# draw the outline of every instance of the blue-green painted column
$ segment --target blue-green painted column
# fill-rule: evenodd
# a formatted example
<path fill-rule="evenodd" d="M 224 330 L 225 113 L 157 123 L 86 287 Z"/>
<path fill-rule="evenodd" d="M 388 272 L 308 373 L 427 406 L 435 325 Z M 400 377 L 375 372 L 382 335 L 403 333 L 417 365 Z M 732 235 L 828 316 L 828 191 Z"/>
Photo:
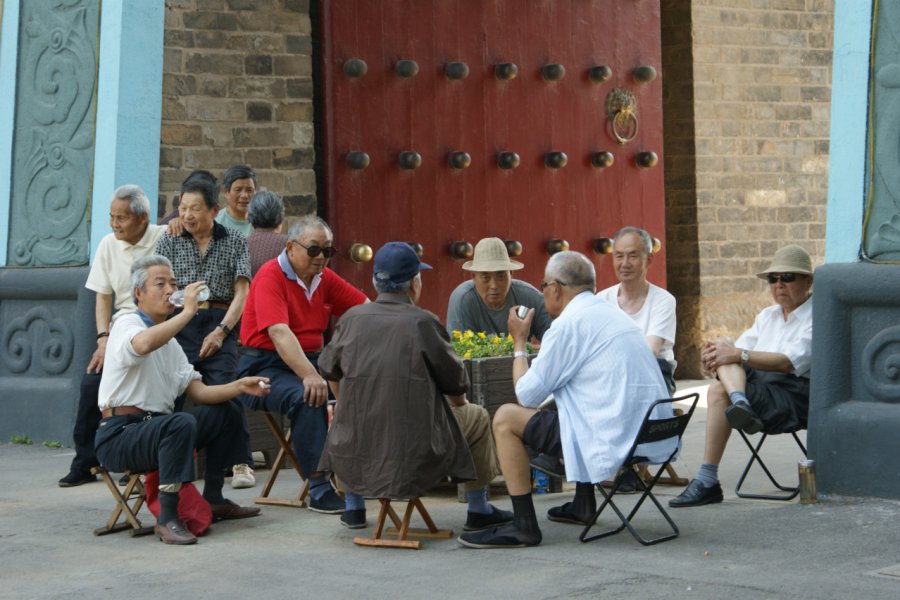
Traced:
<path fill-rule="evenodd" d="M 872 2 L 860 0 L 835 0 L 833 65 L 829 159 L 829 171 L 825 262 L 853 262 L 858 260 L 862 237 L 865 200 L 865 182 L 870 42 L 871 38 Z"/>
<path fill-rule="evenodd" d="M 160 130 L 162 103 L 164 0 L 118 0 L 102 3 L 96 137 L 91 215 L 91 256 L 100 240 L 110 230 L 108 224 L 109 200 L 114 189 L 123 184 L 132 183 L 141 186 L 152 200 L 158 196 Z"/>
<path fill-rule="evenodd" d="M 0 84 L 0 147 L 0 267 L 6 265 L 9 227 L 10 204 L 12 173 L 12 154 L 15 111 L 17 49 L 19 14 L 19 0 L 3 0 L 0 15 Z"/>

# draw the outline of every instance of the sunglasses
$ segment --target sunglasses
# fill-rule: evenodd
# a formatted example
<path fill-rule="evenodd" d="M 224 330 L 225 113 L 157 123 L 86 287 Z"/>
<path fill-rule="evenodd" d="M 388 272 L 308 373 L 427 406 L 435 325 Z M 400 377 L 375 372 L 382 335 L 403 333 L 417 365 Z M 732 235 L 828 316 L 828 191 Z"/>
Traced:
<path fill-rule="evenodd" d="M 540 288 L 542 291 L 551 285 L 557 285 L 564 286 L 568 285 L 558 280 L 552 280 L 554 281 L 544 282 L 540 283 Z"/>
<path fill-rule="evenodd" d="M 767 282 L 770 284 L 774 284 L 779 281 L 785 283 L 789 283 L 793 282 L 797 279 L 798 275 L 794 273 L 772 274 L 771 273 L 767 275 Z"/>
<path fill-rule="evenodd" d="M 293 243 L 305 249 L 306 249 L 308 256 L 313 258 L 317 257 L 321 254 L 327 259 L 329 259 L 335 255 L 337 251 L 335 247 L 331 246 L 323 247 L 316 245 L 306 246 L 299 242 L 293 241 Z"/>

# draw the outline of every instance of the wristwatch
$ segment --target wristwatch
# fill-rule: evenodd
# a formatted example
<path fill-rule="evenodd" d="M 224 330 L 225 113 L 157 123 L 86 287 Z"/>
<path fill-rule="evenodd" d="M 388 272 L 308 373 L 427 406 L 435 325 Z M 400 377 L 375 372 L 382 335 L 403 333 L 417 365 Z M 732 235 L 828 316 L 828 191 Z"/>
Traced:
<path fill-rule="evenodd" d="M 746 366 L 750 358 L 749 351 L 745 349 L 742 349 L 740 355 L 742 364 Z"/>
<path fill-rule="evenodd" d="M 527 352 L 523 351 L 516 351 L 512 354 L 514 358 L 527 358 L 528 354 Z"/>
<path fill-rule="evenodd" d="M 231 328 L 230 328 L 223 322 L 224 323 L 220 323 L 216 326 L 221 329 L 222 329 L 226 336 L 230 334 L 231 332 Z"/>

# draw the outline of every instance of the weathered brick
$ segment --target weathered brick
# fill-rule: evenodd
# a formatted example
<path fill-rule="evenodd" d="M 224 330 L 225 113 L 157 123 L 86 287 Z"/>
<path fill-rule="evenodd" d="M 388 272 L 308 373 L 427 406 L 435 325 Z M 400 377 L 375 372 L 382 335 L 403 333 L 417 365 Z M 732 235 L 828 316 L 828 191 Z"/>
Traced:
<path fill-rule="evenodd" d="M 285 87 L 284 80 L 280 79 L 256 79 L 245 77 L 231 79 L 228 83 L 228 95 L 232 97 L 241 98 L 254 99 L 259 98 L 271 100 L 277 100 L 285 97 Z"/>
<path fill-rule="evenodd" d="M 227 0 L 228 8 L 232 10 L 266 11 L 274 10 L 277 6 L 278 2 L 275 0 Z"/>
<path fill-rule="evenodd" d="M 224 0 L 196 0 L 196 7 L 201 10 L 220 10 L 224 8 Z"/>
<path fill-rule="evenodd" d="M 288 35 L 286 38 L 286 49 L 288 53 L 297 54 L 310 55 L 312 51 L 311 37 L 308 35 Z"/>
<path fill-rule="evenodd" d="M 271 75 L 273 72 L 273 61 L 271 56 L 265 55 L 258 55 L 254 56 L 248 56 L 244 58 L 244 70 L 247 75 Z"/>
<path fill-rule="evenodd" d="M 246 117 L 248 121 L 259 122 L 264 122 L 271 121 L 273 116 L 272 106 L 270 104 L 262 102 L 248 102 L 246 108 Z"/>
<path fill-rule="evenodd" d="M 244 103 L 239 100 L 198 97 L 187 98 L 186 107 L 189 119 L 200 121 L 215 121 L 222 122 L 231 121 L 238 122 L 242 121 L 245 115 Z"/>
<path fill-rule="evenodd" d="M 243 151 L 243 164 L 248 164 L 253 166 L 258 171 L 262 169 L 268 169 L 272 167 L 272 159 L 273 151 L 267 148 L 265 149 L 248 149 Z M 261 185 L 271 185 L 265 175 L 261 175 L 260 181 Z"/>
<path fill-rule="evenodd" d="M 240 57 L 230 54 L 216 54 L 208 53 L 194 52 L 187 54 L 185 62 L 185 70 L 190 73 L 195 73 L 227 75 L 238 75 L 243 74 L 243 65 Z"/>
<path fill-rule="evenodd" d="M 163 95 L 170 95 L 184 96 L 196 94 L 197 89 L 197 82 L 195 76 L 191 75 L 184 75 L 169 73 L 164 73 L 163 78 Z"/>
<path fill-rule="evenodd" d="M 243 160 L 241 149 L 221 148 L 198 148 L 196 149 L 187 149 L 184 153 L 184 167 L 187 169 L 198 169 L 200 168 L 212 171 L 215 174 L 223 171 L 233 165 L 242 164 Z"/>
<path fill-rule="evenodd" d="M 310 57 L 301 55 L 283 55 L 274 57 L 274 73 L 279 76 L 298 77 L 309 77 L 312 73 L 312 66 Z"/>
<path fill-rule="evenodd" d="M 309 0 L 285 0 L 284 5 L 286 9 L 292 11 L 305 14 L 308 14 L 309 10 Z"/>
<path fill-rule="evenodd" d="M 311 122 L 313 115 L 313 108 L 311 102 L 296 102 L 281 104 L 276 107 L 276 120 L 281 121 L 302 121 Z"/>
<path fill-rule="evenodd" d="M 226 35 L 220 31 L 200 30 L 196 30 L 193 35 L 196 47 L 200 48 L 219 49 L 224 48 L 226 44 Z"/>
<path fill-rule="evenodd" d="M 273 166 L 278 169 L 312 169 L 314 161 L 314 153 L 312 148 L 304 148 L 300 149 L 278 149 L 273 152 Z"/>
<path fill-rule="evenodd" d="M 233 140 L 235 145 L 240 146 L 252 146 L 261 147 L 266 146 L 270 147 L 287 146 L 291 144 L 291 133 L 289 128 L 285 127 L 274 127 L 263 126 L 259 127 L 235 127 L 233 131 Z"/>
<path fill-rule="evenodd" d="M 171 48 L 165 47 L 163 54 L 163 71 L 169 73 L 178 73 L 182 71 L 182 62 L 183 54 L 182 50 L 175 48 Z"/>
<path fill-rule="evenodd" d="M 176 47 L 189 48 L 194 46 L 193 34 L 191 31 L 175 30 L 166 30 L 164 36 L 164 45 L 167 47 Z"/>
<path fill-rule="evenodd" d="M 224 97 L 228 95 L 228 84 L 227 80 L 217 77 L 203 77 L 200 82 L 200 94 L 213 97 Z"/>
<path fill-rule="evenodd" d="M 237 29 L 238 19 L 234 14 L 210 11 L 198 11 L 196 12 L 184 12 L 183 17 L 184 27 L 188 29 L 207 29 L 232 31 Z"/>
<path fill-rule="evenodd" d="M 284 196 L 285 211 L 286 215 L 298 217 L 316 213 L 317 203 L 316 196 L 310 193 L 305 195 L 288 195 Z"/>
<path fill-rule="evenodd" d="M 182 166 L 183 156 L 183 151 L 181 148 L 171 147 L 160 147 L 160 168 L 164 168 L 168 167 L 175 168 L 179 168 Z"/>
<path fill-rule="evenodd" d="M 161 144 L 177 146 L 192 146 L 199 145 L 202 140 L 202 134 L 200 126 L 177 124 L 164 124 L 161 127 Z"/>
<path fill-rule="evenodd" d="M 313 96 L 313 84 L 311 80 L 307 79 L 286 79 L 286 87 L 287 97 L 292 98 L 304 98 L 311 99 Z"/>
<path fill-rule="evenodd" d="M 278 35 L 272 35 L 265 32 L 256 33 L 243 35 L 237 34 L 230 35 L 226 41 L 226 48 L 247 53 L 266 54 L 281 53 L 285 51 L 285 43 L 284 36 Z"/>

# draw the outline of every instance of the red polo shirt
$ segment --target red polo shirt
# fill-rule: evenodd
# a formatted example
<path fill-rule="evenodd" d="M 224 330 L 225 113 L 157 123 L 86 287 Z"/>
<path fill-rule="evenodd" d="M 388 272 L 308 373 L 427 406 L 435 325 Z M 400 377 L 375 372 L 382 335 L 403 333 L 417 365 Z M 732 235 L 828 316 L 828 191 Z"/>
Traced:
<path fill-rule="evenodd" d="M 350 308 L 366 301 L 365 295 L 328 268 L 324 269 L 321 280 L 311 299 L 307 299 L 305 290 L 300 286 L 292 270 L 288 274 L 275 258 L 265 263 L 253 278 L 249 291 L 241 323 L 241 341 L 244 346 L 272 350 L 276 349 L 267 332 L 268 327 L 279 323 L 287 324 L 296 337 L 305 353 L 319 351 L 323 345 L 323 334 L 328 326 L 331 315 L 339 317 Z"/>

